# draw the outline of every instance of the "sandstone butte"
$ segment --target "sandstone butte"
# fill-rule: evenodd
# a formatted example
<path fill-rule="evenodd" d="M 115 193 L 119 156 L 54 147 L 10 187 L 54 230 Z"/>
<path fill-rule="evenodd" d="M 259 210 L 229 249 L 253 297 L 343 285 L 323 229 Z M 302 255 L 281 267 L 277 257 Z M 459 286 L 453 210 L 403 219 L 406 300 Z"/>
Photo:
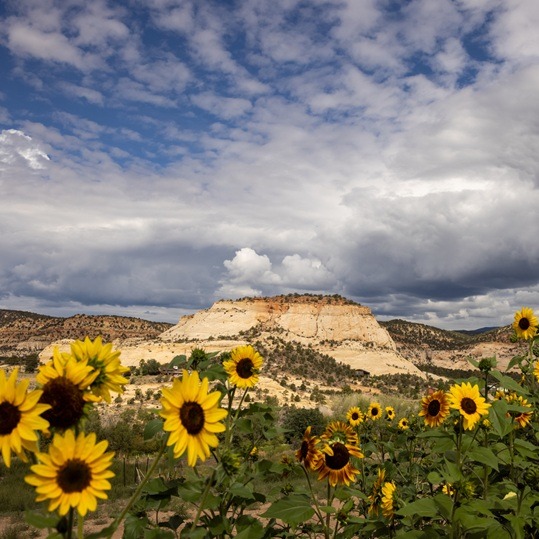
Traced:
<path fill-rule="evenodd" d="M 154 359 L 163 364 L 170 362 L 177 355 L 184 354 L 188 356 L 194 348 L 201 348 L 208 352 L 230 350 L 239 345 L 248 343 L 247 335 L 256 335 L 256 340 L 263 342 L 274 335 L 286 341 L 299 342 L 352 367 L 374 375 L 408 373 L 424 377 L 424 373 L 411 362 L 398 353 L 394 342 L 385 328 L 381 327 L 368 307 L 350 301 L 339 296 L 301 295 L 296 294 L 266 298 L 245 298 L 238 300 L 220 300 L 211 307 L 191 315 L 183 316 L 178 323 L 151 341 L 133 338 L 113 343 L 122 351 L 121 356 L 122 364 L 138 366 L 142 359 Z M 40 355 L 42 361 L 52 357 L 52 346 L 57 345 L 67 350 L 70 342 L 65 340 L 46 347 Z"/>

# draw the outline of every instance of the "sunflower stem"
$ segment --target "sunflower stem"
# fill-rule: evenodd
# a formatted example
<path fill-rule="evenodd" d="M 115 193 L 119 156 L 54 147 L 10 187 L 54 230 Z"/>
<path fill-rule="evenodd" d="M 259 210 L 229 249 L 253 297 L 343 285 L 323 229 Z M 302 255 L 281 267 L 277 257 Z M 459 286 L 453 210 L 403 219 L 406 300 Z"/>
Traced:
<path fill-rule="evenodd" d="M 318 500 L 317 499 L 312 487 L 312 484 L 308 473 L 306 468 L 302 463 L 301 467 L 306 477 L 311 495 L 312 498 L 314 503 L 314 509 L 321 524 L 324 525 L 324 518 L 319 508 Z"/>
<path fill-rule="evenodd" d="M 68 516 L 68 524 L 66 533 L 67 535 L 67 539 L 72 539 L 73 523 L 74 512 L 74 508 L 70 506 Z"/>
<path fill-rule="evenodd" d="M 331 493 L 331 485 L 328 477 L 327 488 L 327 502 L 328 508 L 331 507 L 332 502 Z M 326 522 L 325 537 L 329 539 L 330 531 L 330 515 L 329 510 L 326 516 Z"/>
<path fill-rule="evenodd" d="M 203 509 L 204 504 L 208 495 L 213 481 L 215 477 L 216 472 L 216 468 L 214 468 L 211 475 L 208 479 L 204 490 L 194 519 L 191 527 L 191 531 L 195 531 L 199 519 Z"/>
<path fill-rule="evenodd" d="M 77 523 L 77 538 L 80 539 L 84 539 L 84 516 L 83 516 L 79 514 L 78 516 Z"/>
<path fill-rule="evenodd" d="M 167 446 L 165 438 L 157 455 L 151 465 L 147 473 L 144 475 L 142 480 L 121 513 L 115 520 L 111 526 L 111 530 L 108 536 L 110 539 L 113 533 L 115 532 L 119 525 L 125 517 L 132 506 L 138 499 L 145 485 L 152 476 Z"/>

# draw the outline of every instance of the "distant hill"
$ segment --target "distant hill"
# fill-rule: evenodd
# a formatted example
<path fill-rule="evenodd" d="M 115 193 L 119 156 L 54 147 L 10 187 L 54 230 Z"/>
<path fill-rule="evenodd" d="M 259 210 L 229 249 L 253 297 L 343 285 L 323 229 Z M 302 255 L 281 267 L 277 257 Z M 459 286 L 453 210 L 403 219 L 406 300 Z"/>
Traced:
<path fill-rule="evenodd" d="M 151 339 L 156 337 L 171 327 L 174 324 L 147 321 L 140 318 L 104 315 L 85 315 L 81 314 L 66 318 L 43 315 L 25 311 L 9 310 L 0 310 L 0 355 L 9 356 L 36 352 L 40 351 L 51 343 L 63 339 L 83 339 L 86 335 L 93 339 L 99 335 L 106 341 L 111 341 L 116 339 L 139 338 Z"/>

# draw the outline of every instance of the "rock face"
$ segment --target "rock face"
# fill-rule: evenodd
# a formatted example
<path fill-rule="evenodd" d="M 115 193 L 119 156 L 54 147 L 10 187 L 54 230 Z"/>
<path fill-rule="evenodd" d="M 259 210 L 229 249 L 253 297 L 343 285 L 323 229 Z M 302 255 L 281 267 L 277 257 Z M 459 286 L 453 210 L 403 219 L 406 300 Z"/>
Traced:
<path fill-rule="evenodd" d="M 330 297 L 306 296 L 279 296 L 271 298 L 251 298 L 235 301 L 220 300 L 209 309 L 181 318 L 178 324 L 161 335 L 162 340 L 175 340 L 183 338 L 205 340 L 216 336 L 226 337 L 237 336 L 255 329 L 268 333 L 285 334 L 287 340 L 310 341 L 359 341 L 379 347 L 395 350 L 395 345 L 388 332 L 378 324 L 369 308 L 361 305 Z"/>
<path fill-rule="evenodd" d="M 295 341 L 313 348 L 357 369 L 373 374 L 408 373 L 424 376 L 420 370 L 396 351 L 396 346 L 387 330 L 378 324 L 369 308 L 336 296 L 287 295 L 268 298 L 246 298 L 234 301 L 221 300 L 208 309 L 181 318 L 178 324 L 161 334 L 160 339 L 172 345 L 194 348 L 199 347 L 208 351 L 225 350 L 246 342 L 248 337 L 255 337 L 261 341 L 276 336 L 286 341 Z"/>

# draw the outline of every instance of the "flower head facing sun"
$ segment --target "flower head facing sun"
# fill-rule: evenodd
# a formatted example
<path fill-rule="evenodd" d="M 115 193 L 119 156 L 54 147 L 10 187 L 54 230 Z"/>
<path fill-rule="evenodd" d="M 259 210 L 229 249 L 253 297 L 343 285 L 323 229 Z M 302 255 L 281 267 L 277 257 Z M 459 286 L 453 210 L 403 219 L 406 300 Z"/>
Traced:
<path fill-rule="evenodd" d="M 50 406 L 38 403 L 42 392 L 38 390 L 28 391 L 29 380 L 23 380 L 17 384 L 18 368 L 15 368 L 7 379 L 4 370 L 0 369 L 0 447 L 3 460 L 8 468 L 11 464 L 11 452 L 26 461 L 25 451 L 36 452 L 38 436 L 35 431 L 46 430 L 49 423 L 41 416 Z"/>
<path fill-rule="evenodd" d="M 346 417 L 347 421 L 349 422 L 350 426 L 355 427 L 362 423 L 364 419 L 364 416 L 362 412 L 359 408 L 360 407 L 351 407 L 348 411 Z"/>
<path fill-rule="evenodd" d="M 230 383 L 240 388 L 247 388 L 254 387 L 258 382 L 259 376 L 259 372 L 263 364 L 263 357 L 250 345 L 245 345 L 234 348 L 231 352 L 230 359 L 223 362 L 223 366 L 229 377 Z"/>
<path fill-rule="evenodd" d="M 76 509 L 81 516 L 85 516 L 88 511 L 95 511 L 97 507 L 97 498 L 106 499 L 108 495 L 104 492 L 111 489 L 111 483 L 107 480 L 115 475 L 110 469 L 114 452 L 105 452 L 109 443 L 105 440 L 97 443 L 95 433 L 87 435 L 80 433 L 76 438 L 72 430 L 67 430 L 64 435 L 55 434 L 48 453 L 36 453 L 39 463 L 31 466 L 32 475 L 25 476 L 25 481 L 36 488 L 38 502 L 49 500 L 48 511 L 53 512 L 57 510 L 61 516 L 66 515 L 70 508 Z"/>
<path fill-rule="evenodd" d="M 319 472 L 318 479 L 321 480 L 327 477 L 331 486 L 335 486 L 338 484 L 344 484 L 348 485 L 355 480 L 356 475 L 360 473 L 352 464 L 351 457 L 362 458 L 365 456 L 360 451 L 357 433 L 347 424 L 341 421 L 330 422 L 321 436 L 322 454 L 316 463 L 315 469 Z"/>
<path fill-rule="evenodd" d="M 531 423 L 533 412 L 531 404 L 521 395 L 517 395 L 514 393 L 507 398 L 507 402 L 512 405 L 520 407 L 521 409 L 517 411 L 511 411 L 507 414 L 514 419 L 515 424 L 515 428 L 524 428 Z"/>
<path fill-rule="evenodd" d="M 431 393 L 423 397 L 421 403 L 421 409 L 418 415 L 420 416 L 424 416 L 424 420 L 425 424 L 431 427 L 437 427 L 441 425 L 449 414 L 450 412 L 448 396 L 442 389 Z"/>
<path fill-rule="evenodd" d="M 459 411 L 464 421 L 463 425 L 465 430 L 472 430 L 480 419 L 482 415 L 488 415 L 488 410 L 491 406 L 479 393 L 479 387 L 476 385 L 472 386 L 468 381 L 461 384 L 456 384 L 451 387 L 449 393 L 450 403 L 450 407 Z"/>
<path fill-rule="evenodd" d="M 205 377 L 200 381 L 198 371 L 193 371 L 190 375 L 185 369 L 181 379 L 175 379 L 171 388 L 163 388 L 161 401 L 162 407 L 160 414 L 165 420 L 163 427 L 165 431 L 170 432 L 167 445 L 173 446 L 174 458 L 180 458 L 186 450 L 188 465 L 195 467 L 198 458 L 203 461 L 209 457 L 211 448 L 217 447 L 219 442 L 216 434 L 225 431 L 225 426 L 221 421 L 227 416 L 227 411 L 218 406 L 222 394 L 218 391 L 208 393 L 209 382 Z"/>
<path fill-rule="evenodd" d="M 394 498 L 396 487 L 393 482 L 385 482 L 382 488 L 382 492 L 381 507 L 383 516 L 389 519 L 394 516 Z"/>
<path fill-rule="evenodd" d="M 405 430 L 409 429 L 409 420 L 406 418 L 401 418 L 398 423 L 398 428 L 401 430 Z"/>
<path fill-rule="evenodd" d="M 392 421 L 395 417 L 395 411 L 393 407 L 392 406 L 388 406 L 385 408 L 385 412 L 384 416 L 387 421 Z"/>
<path fill-rule="evenodd" d="M 357 446 L 341 443 L 343 442 L 334 442 L 322 448 L 322 457 L 318 460 L 315 470 L 318 471 L 318 480 L 322 480 L 327 477 L 330 485 L 334 487 L 338 484 L 343 484 L 348 485 L 355 481 L 356 475 L 360 473 L 352 464 L 350 457 L 363 458 L 363 455 Z"/>
<path fill-rule="evenodd" d="M 111 391 L 120 394 L 124 392 L 124 387 L 129 381 L 122 375 L 129 371 L 129 368 L 122 366 L 119 357 L 121 351 L 113 351 L 111 342 L 103 345 L 101 337 L 99 336 L 93 341 L 86 337 L 83 341 L 77 340 L 71 344 L 71 353 L 76 360 L 80 362 L 87 362 L 96 372 L 96 377 L 91 386 L 91 390 L 93 394 L 109 403 L 111 402 Z"/>
<path fill-rule="evenodd" d="M 379 420 L 382 416 L 382 411 L 380 403 L 376 402 L 371 402 L 369 406 L 366 414 L 369 419 L 374 420 Z"/>
<path fill-rule="evenodd" d="M 53 360 L 40 367 L 35 380 L 41 385 L 42 393 L 39 402 L 49 405 L 49 409 L 44 412 L 43 417 L 50 423 L 50 427 L 62 431 L 77 426 L 85 415 L 87 403 L 99 400 L 90 393 L 89 387 L 97 375 L 93 368 L 85 362 L 77 362 L 70 354 L 62 353 L 56 347 L 53 352 Z"/>
<path fill-rule="evenodd" d="M 522 307 L 522 310 L 515 312 L 514 321 L 512 325 L 516 333 L 517 337 L 527 340 L 532 339 L 537 333 L 539 322 L 532 309 L 528 307 Z"/>
<path fill-rule="evenodd" d="M 319 439 L 311 434 L 311 426 L 308 426 L 304 433 L 300 448 L 296 452 L 296 457 L 299 462 L 303 463 L 306 468 L 313 470 L 315 469 L 318 461 L 322 456 L 321 452 L 318 448 Z"/>

